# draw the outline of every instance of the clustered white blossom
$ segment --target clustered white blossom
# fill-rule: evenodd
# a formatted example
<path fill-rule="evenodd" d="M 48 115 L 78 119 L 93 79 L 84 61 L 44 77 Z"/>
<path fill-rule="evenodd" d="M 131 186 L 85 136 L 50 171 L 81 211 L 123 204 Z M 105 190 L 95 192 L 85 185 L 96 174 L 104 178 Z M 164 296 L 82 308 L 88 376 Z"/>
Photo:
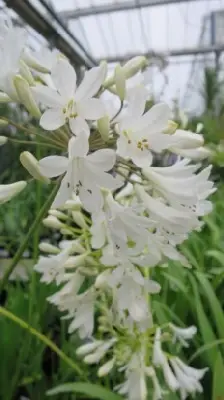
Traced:
<path fill-rule="evenodd" d="M 196 327 L 178 327 L 171 323 L 160 327 L 152 313 L 149 297 L 163 289 L 156 281 L 150 278 L 151 272 L 156 278 L 156 269 L 167 259 L 175 260 L 186 267 L 190 267 L 188 260 L 179 252 L 178 247 L 194 230 L 200 230 L 203 223 L 201 217 L 210 212 L 212 207 L 208 197 L 214 190 L 213 182 L 209 180 L 211 165 L 203 169 L 200 164 L 192 164 L 192 159 L 200 160 L 208 156 L 208 150 L 203 147 L 204 142 L 202 135 L 181 129 L 172 121 L 172 112 L 168 105 L 160 103 L 148 108 L 149 94 L 141 83 L 127 91 L 129 79 L 146 65 L 145 57 L 136 57 L 123 66 L 119 65 L 108 78 L 106 62 L 85 72 L 83 79 L 78 85 L 75 69 L 64 56 L 55 51 L 31 52 L 26 45 L 26 37 L 22 30 L 5 24 L 1 30 L 0 51 L 3 60 L 0 75 L 0 100 L 21 102 L 33 116 L 39 116 L 39 124 L 45 131 L 46 136 L 57 138 L 62 145 L 61 154 L 47 156 L 38 161 L 28 152 L 21 154 L 21 162 L 35 178 L 47 181 L 51 178 L 56 178 L 60 185 L 48 216 L 43 222 L 47 226 L 60 232 L 60 240 L 57 246 L 43 241 L 39 248 L 45 253 L 34 267 L 41 275 L 41 281 L 47 284 L 54 282 L 58 290 L 47 300 L 58 307 L 69 321 L 69 334 L 76 331 L 85 342 L 76 352 L 88 364 L 100 364 L 98 371 L 100 378 L 116 367 L 125 380 L 113 389 L 130 400 L 145 400 L 149 389 L 154 400 L 163 399 L 168 390 L 180 393 L 181 400 L 202 390 L 201 380 L 206 370 L 187 366 L 176 354 L 176 342 L 185 347 L 196 332 Z M 24 187 L 25 182 L 19 182 L 12 186 L 0 187 L 0 202 L 7 200 Z M 155 166 L 156 156 L 165 154 L 176 154 L 176 162 L 169 166 Z M 120 100 L 120 107 L 112 116 L 108 106 L 106 92 Z M 99 317 L 96 324 L 95 317 L 96 309 Z M 167 351 L 172 347 L 173 353 Z"/>

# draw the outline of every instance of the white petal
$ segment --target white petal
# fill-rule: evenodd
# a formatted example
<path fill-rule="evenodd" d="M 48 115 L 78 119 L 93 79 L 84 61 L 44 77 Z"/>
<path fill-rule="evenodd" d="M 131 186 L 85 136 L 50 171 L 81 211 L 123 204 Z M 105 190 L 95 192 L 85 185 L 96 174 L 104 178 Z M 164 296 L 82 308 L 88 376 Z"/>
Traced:
<path fill-rule="evenodd" d="M 61 107 L 64 105 L 63 100 L 60 95 L 56 92 L 57 91 L 46 86 L 40 85 L 34 86 L 36 87 L 31 88 L 32 92 L 33 93 L 36 100 L 46 106 L 54 108 Z"/>
<path fill-rule="evenodd" d="M 143 86 L 139 86 L 132 89 L 128 107 L 127 112 L 131 117 L 137 118 L 143 114 L 147 97 L 145 88 Z"/>
<path fill-rule="evenodd" d="M 104 171 L 108 171 L 112 169 L 115 163 L 116 159 L 116 155 L 114 151 L 115 150 L 107 149 L 103 149 L 101 150 L 95 151 L 95 152 L 89 155 L 88 156 L 88 162 L 94 163 L 96 166 Z"/>
<path fill-rule="evenodd" d="M 58 176 L 64 173 L 66 170 L 68 166 L 68 160 L 66 157 L 60 156 L 49 156 L 40 160 L 39 163 L 40 170 L 43 175 L 50 178 Z"/>
<path fill-rule="evenodd" d="M 42 116 L 40 120 L 40 126 L 45 129 L 48 130 L 55 130 L 59 128 L 65 124 L 65 119 L 64 114 L 63 114 L 61 109 L 57 108 L 53 109 L 50 109 L 45 111 Z"/>
<path fill-rule="evenodd" d="M 73 137 L 69 140 L 68 149 L 69 154 L 69 158 L 72 159 L 79 157 L 85 157 L 89 150 L 89 146 L 88 139 L 87 135 L 83 132 L 83 133 L 77 136 L 78 137 Z"/>
<path fill-rule="evenodd" d="M 63 206 L 68 199 L 71 198 L 72 194 L 72 189 L 70 183 L 68 186 L 68 182 L 69 183 L 67 174 L 66 174 L 62 181 L 59 189 L 52 205 L 51 208 L 55 209 L 60 207 Z"/>
<path fill-rule="evenodd" d="M 81 117 L 77 116 L 79 117 L 74 118 L 70 118 L 69 121 L 69 125 L 71 130 L 73 134 L 77 136 L 84 133 L 88 136 L 90 135 L 90 130 L 89 126 L 85 120 Z"/>
<path fill-rule="evenodd" d="M 68 100 L 72 98 L 74 95 L 76 87 L 76 74 L 75 70 L 69 62 L 65 59 L 60 58 L 54 67 L 53 67 L 51 75 L 55 86 L 63 98 Z"/>
<path fill-rule="evenodd" d="M 138 131 L 148 127 L 149 130 L 150 128 L 150 133 L 153 133 L 162 132 L 167 126 L 168 121 L 171 117 L 171 111 L 169 107 L 164 103 L 159 103 L 151 108 L 150 110 L 143 115 L 140 121 L 136 121 L 136 130 Z"/>
<path fill-rule="evenodd" d="M 77 90 L 75 98 L 78 102 L 84 99 L 85 98 L 90 98 L 94 96 L 97 93 L 105 79 L 106 71 L 105 66 L 103 65 L 99 67 L 95 67 L 86 72 L 83 80 Z"/>
<path fill-rule="evenodd" d="M 173 142 L 172 146 L 177 148 L 184 149 L 194 149 L 203 146 L 204 142 L 203 136 L 192 132 L 178 129 L 171 137 Z"/>
<path fill-rule="evenodd" d="M 150 166 L 152 163 L 153 157 L 151 152 L 145 149 L 142 152 L 141 150 L 136 148 L 134 152 L 132 152 L 131 157 L 132 160 L 135 165 L 141 168 Z"/>
<path fill-rule="evenodd" d="M 99 188 L 95 187 L 96 188 L 87 189 L 87 190 L 81 186 L 80 189 L 79 196 L 84 208 L 89 212 L 98 212 L 102 209 L 103 203 L 103 197 Z"/>
<path fill-rule="evenodd" d="M 100 99 L 92 98 L 88 99 L 84 99 L 83 101 L 77 102 L 77 113 L 83 118 L 89 120 L 95 120 L 99 119 L 104 116 L 106 111 L 102 102 Z"/>
<path fill-rule="evenodd" d="M 118 154 L 122 157 L 126 157 L 130 158 L 130 148 L 131 148 L 126 137 L 122 134 L 121 134 L 117 141 L 117 154 Z"/>

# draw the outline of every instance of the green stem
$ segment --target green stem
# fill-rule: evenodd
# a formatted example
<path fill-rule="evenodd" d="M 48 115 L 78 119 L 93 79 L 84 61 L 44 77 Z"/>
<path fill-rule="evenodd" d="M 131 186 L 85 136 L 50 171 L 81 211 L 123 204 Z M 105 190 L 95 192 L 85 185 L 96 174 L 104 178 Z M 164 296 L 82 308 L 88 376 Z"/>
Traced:
<path fill-rule="evenodd" d="M 76 363 L 62 351 L 46 336 L 38 331 L 23 320 L 4 308 L 0 306 L 0 315 L 2 315 L 11 320 L 21 327 L 29 331 L 32 335 L 36 337 L 55 352 L 63 361 L 73 369 L 81 376 L 83 376 L 83 372 L 82 371 Z"/>
<path fill-rule="evenodd" d="M 0 292 L 2 291 L 4 287 L 7 282 L 9 277 L 15 268 L 22 256 L 24 252 L 31 237 L 44 217 L 50 207 L 58 189 L 58 185 L 55 185 L 51 193 L 45 203 L 44 203 L 29 230 L 23 242 L 17 251 L 11 263 L 5 272 L 1 280 L 0 285 Z"/>

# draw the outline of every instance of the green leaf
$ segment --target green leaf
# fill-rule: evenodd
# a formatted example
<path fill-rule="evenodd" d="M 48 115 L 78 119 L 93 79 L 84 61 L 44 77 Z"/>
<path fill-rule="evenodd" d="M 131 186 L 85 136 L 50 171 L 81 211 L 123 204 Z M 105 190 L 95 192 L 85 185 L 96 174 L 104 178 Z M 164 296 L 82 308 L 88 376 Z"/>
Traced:
<path fill-rule="evenodd" d="M 222 358 L 220 354 L 221 353 L 219 353 L 216 360 L 214 370 L 213 381 L 212 396 L 212 400 L 220 400 L 224 398 L 224 384 L 223 386 L 224 378 L 224 367 Z"/>
<path fill-rule="evenodd" d="M 223 338 L 224 330 L 224 314 L 220 303 L 215 293 L 211 284 L 204 274 L 199 273 L 195 273 L 204 291 L 205 296 L 208 303 L 214 316 L 214 318 L 218 332 L 220 336 L 220 338 Z"/>
<path fill-rule="evenodd" d="M 122 397 L 106 389 L 99 385 L 83 382 L 79 382 L 77 383 L 69 383 L 58 386 L 57 387 L 52 389 L 47 392 L 47 395 L 51 396 L 52 395 L 56 395 L 60 393 L 66 393 L 70 392 L 77 393 L 81 393 L 98 400 L 122 400 Z"/>

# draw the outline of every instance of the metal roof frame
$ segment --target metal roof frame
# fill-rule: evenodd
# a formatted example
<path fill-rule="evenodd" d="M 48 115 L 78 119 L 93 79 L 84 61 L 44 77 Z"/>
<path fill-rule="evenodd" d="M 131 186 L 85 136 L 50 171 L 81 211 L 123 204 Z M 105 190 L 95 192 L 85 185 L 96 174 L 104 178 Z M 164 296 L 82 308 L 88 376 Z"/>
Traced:
<path fill-rule="evenodd" d="M 96 62 L 79 41 L 72 33 L 53 9 L 43 0 L 39 0 L 41 4 L 45 7 L 46 11 L 46 15 L 44 15 L 35 7 L 27 0 L 23 1 L 24 0 L 4 0 L 4 1 L 8 7 L 13 9 L 22 19 L 36 31 L 44 37 L 57 48 L 65 54 L 70 60 L 74 65 L 80 66 L 84 65 L 89 68 L 97 64 Z M 67 38 L 62 36 L 58 31 L 56 26 L 51 22 L 51 18 L 65 34 Z"/>
<path fill-rule="evenodd" d="M 59 14 L 64 20 L 75 19 L 82 17 L 87 17 L 87 16 L 103 14 L 107 14 L 115 12 L 121 12 L 131 10 L 135 10 L 154 6 L 158 6 L 184 2 L 187 3 L 201 0 L 130 0 L 128 1 L 121 1 L 114 3 L 108 3 L 101 5 L 81 8 L 77 9 L 61 11 Z"/>

